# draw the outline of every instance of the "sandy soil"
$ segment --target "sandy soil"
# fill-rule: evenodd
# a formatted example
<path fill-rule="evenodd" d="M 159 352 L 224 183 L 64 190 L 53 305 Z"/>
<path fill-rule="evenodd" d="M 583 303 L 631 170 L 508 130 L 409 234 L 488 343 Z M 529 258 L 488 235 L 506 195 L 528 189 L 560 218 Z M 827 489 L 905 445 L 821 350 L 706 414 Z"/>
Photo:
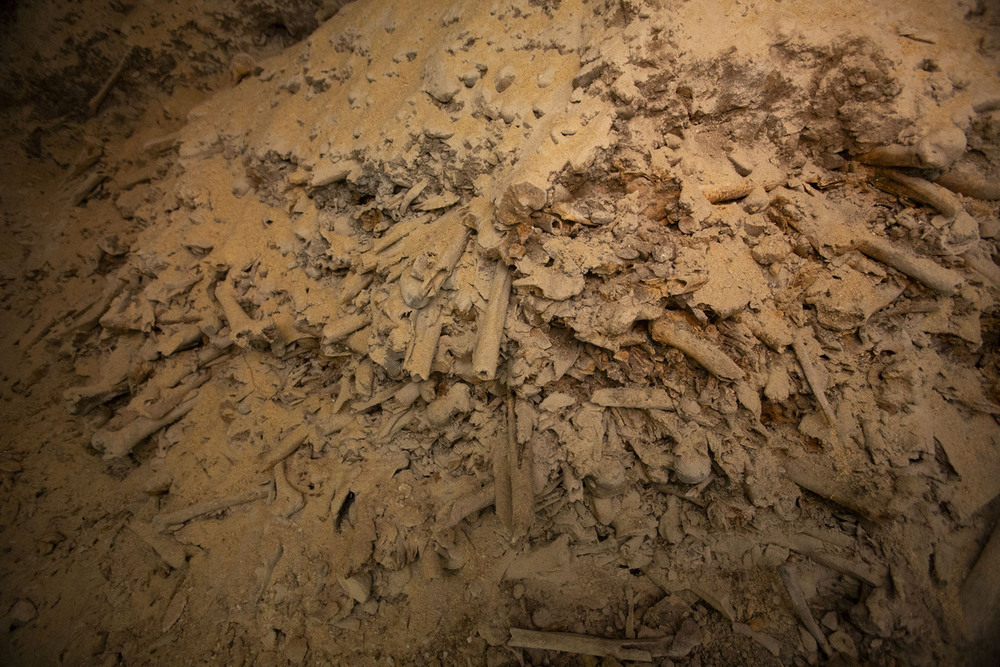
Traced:
<path fill-rule="evenodd" d="M 3 6 L 0 63 L 3 328 L 0 332 L 0 650 L 4 664 L 859 664 L 995 664 L 1000 657 L 1000 311 L 1000 14 L 989 2 L 817 2 L 606 0 L 276 2 L 259 0 L 191 4 L 52 0 Z"/>

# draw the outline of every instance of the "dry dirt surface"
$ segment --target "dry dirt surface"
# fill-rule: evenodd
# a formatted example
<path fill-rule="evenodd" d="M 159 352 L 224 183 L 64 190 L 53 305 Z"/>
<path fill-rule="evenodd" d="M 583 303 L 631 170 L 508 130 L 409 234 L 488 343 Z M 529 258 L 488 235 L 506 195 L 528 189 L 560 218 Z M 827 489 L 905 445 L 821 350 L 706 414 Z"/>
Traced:
<path fill-rule="evenodd" d="M 761 0 L 437 0 L 117 2 L 7 1 L 0 10 L 0 305 L 0 660 L 3 664 L 662 665 L 991 665 L 1000 662 L 1000 422 L 1000 10 L 989 0 L 777 2 Z"/>

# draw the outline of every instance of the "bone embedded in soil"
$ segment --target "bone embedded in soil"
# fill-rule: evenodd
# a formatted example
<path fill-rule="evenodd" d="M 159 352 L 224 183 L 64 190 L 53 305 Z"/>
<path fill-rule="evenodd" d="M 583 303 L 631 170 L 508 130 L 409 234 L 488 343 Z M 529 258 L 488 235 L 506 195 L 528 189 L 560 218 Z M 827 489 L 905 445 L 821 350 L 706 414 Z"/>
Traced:
<path fill-rule="evenodd" d="M 743 2 L 733 12 L 712 3 L 570 0 L 297 1 L 154 5 L 49 2 L 0 10 L 3 136 L 3 356 L 0 532 L 6 546 L 0 597 L 6 663 L 157 663 L 169 660 L 312 664 L 574 664 L 597 659 L 678 664 L 818 664 L 822 661 L 991 664 L 997 653 L 994 598 L 1000 463 L 1000 193 L 999 11 L 989 3 Z"/>

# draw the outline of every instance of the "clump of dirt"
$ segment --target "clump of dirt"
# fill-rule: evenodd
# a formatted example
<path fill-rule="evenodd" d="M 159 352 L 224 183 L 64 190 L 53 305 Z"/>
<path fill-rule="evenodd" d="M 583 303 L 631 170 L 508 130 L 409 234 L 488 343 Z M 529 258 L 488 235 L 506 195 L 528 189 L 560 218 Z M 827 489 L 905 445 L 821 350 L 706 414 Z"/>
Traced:
<path fill-rule="evenodd" d="M 995 327 L 1000 288 L 996 121 L 1000 106 L 993 10 L 977 5 L 874 7 L 870 3 L 742 4 L 727 14 L 708 2 L 432 2 L 413 8 L 384 0 L 350 3 L 247 3 L 163 14 L 147 6 L 114 6 L 84 20 L 61 4 L 63 45 L 87 43 L 100 53 L 75 61 L 53 43 L 4 70 L 6 142 L 4 285 L 4 537 L 0 627 L 9 661 L 138 662 L 220 659 L 229 662 L 555 664 L 605 660 L 671 664 L 988 663 L 996 650 L 1000 406 Z M 10 29 L 20 38 L 43 15 L 21 8 Z"/>

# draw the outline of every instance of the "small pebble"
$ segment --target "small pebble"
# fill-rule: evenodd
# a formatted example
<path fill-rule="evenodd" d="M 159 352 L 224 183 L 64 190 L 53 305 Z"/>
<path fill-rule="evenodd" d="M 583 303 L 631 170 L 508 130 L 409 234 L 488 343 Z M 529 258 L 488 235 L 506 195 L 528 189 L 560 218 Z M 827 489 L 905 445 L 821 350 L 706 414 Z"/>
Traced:
<path fill-rule="evenodd" d="M 514 81 L 516 78 L 516 71 L 512 66 L 508 65 L 501 69 L 496 75 L 494 82 L 496 91 L 500 93 L 504 92 Z"/>
<path fill-rule="evenodd" d="M 8 619 L 11 629 L 21 627 L 34 620 L 37 615 L 37 610 L 35 605 L 29 600 L 22 598 L 17 600 L 11 609 Z"/>
<path fill-rule="evenodd" d="M 537 82 L 538 87 L 543 89 L 548 87 L 553 84 L 555 76 L 555 70 L 552 68 L 548 68 L 538 75 Z"/>
<path fill-rule="evenodd" d="M 995 239 L 1000 237 L 1000 219 L 993 217 L 988 218 L 984 218 L 979 221 L 979 233 L 982 238 L 987 239 Z"/>

